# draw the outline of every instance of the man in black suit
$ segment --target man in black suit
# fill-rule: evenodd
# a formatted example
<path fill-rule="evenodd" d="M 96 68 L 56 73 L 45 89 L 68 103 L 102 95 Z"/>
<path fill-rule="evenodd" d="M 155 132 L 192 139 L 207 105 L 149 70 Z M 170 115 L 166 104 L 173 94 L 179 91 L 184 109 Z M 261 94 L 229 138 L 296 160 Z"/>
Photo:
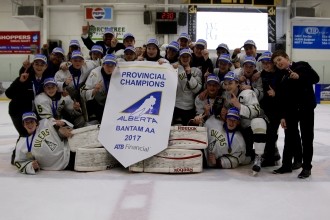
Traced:
<path fill-rule="evenodd" d="M 82 33 L 81 37 L 83 42 L 88 49 L 91 50 L 92 47 L 96 44 L 102 46 L 103 50 L 103 54 L 104 56 L 107 54 L 111 54 L 121 49 L 125 49 L 125 47 L 123 43 L 119 43 L 117 39 L 114 35 L 113 29 L 111 28 L 106 28 L 103 36 L 103 40 L 102 41 L 98 41 L 95 43 L 92 41 L 88 34 L 90 26 L 88 21 L 87 26 L 82 26 Z"/>

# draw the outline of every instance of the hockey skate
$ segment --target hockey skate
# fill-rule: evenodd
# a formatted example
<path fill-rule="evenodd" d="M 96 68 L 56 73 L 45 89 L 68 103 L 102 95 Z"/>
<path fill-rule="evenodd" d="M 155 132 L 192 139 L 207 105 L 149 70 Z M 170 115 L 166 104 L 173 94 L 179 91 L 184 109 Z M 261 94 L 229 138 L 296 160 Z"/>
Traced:
<path fill-rule="evenodd" d="M 253 168 L 252 166 L 253 176 L 255 176 L 259 173 L 261 169 L 262 157 L 259 155 L 258 154 L 255 158 Z"/>

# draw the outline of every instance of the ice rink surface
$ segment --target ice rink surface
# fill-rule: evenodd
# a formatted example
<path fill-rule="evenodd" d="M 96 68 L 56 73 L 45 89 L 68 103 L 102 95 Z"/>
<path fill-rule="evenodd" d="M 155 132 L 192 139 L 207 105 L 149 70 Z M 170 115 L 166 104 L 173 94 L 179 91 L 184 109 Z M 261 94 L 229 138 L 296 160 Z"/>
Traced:
<path fill-rule="evenodd" d="M 42 171 L 34 175 L 26 175 L 18 173 L 16 168 L 10 164 L 10 157 L 18 135 L 11 122 L 8 112 L 8 101 L 0 101 L 0 220 L 178 220 L 214 220 L 236 220 L 240 219 L 249 220 L 330 220 L 330 105 L 318 105 L 315 112 L 315 132 L 312 176 L 304 180 L 296 178 L 301 170 L 296 170 L 289 174 L 277 175 L 271 173 L 275 167 L 263 168 L 259 175 L 255 177 L 251 175 L 251 165 L 245 166 L 232 170 L 218 170 L 208 169 L 198 174 L 163 174 L 131 173 L 126 169 L 120 167 L 111 170 L 96 172 L 50 171 Z M 281 128 L 278 144 L 281 153 L 283 146 L 283 131 Z"/>

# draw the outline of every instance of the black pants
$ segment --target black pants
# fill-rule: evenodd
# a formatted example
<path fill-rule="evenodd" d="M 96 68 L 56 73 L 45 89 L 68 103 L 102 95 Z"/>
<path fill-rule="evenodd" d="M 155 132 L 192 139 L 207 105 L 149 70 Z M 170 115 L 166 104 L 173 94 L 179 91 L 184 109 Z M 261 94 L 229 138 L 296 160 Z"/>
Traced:
<path fill-rule="evenodd" d="M 246 156 L 250 156 L 254 161 L 255 153 L 253 149 L 254 137 L 253 132 L 251 128 L 252 127 L 248 127 L 244 129 L 242 129 L 240 130 L 244 139 L 246 146 Z"/>
<path fill-rule="evenodd" d="M 66 168 L 65 169 L 65 170 L 69 170 L 73 171 L 74 170 L 75 158 L 76 153 L 71 151 L 70 152 L 70 157 L 69 162 Z"/>
<path fill-rule="evenodd" d="M 27 132 L 23 125 L 22 116 L 23 115 L 16 116 L 10 115 L 12 121 L 14 125 L 14 126 L 19 134 L 19 136 L 27 136 Z"/>
<path fill-rule="evenodd" d="M 300 109 L 295 112 L 289 112 L 286 118 L 286 123 L 287 127 L 285 130 L 285 135 L 283 155 L 283 166 L 288 167 L 292 167 L 292 159 L 295 154 L 299 154 L 299 140 L 297 140 L 299 135 L 299 126 L 300 124 L 300 129 L 302 149 L 302 154 L 303 166 L 302 164 L 303 169 L 311 170 L 312 166 L 313 149 L 314 131 L 314 109 Z"/>
<path fill-rule="evenodd" d="M 195 110 L 196 109 L 186 110 L 185 110 L 175 107 L 173 115 L 172 124 L 172 125 L 179 124 L 184 125 L 182 126 L 187 126 L 190 119 L 194 119 L 195 115 L 196 115 Z"/>

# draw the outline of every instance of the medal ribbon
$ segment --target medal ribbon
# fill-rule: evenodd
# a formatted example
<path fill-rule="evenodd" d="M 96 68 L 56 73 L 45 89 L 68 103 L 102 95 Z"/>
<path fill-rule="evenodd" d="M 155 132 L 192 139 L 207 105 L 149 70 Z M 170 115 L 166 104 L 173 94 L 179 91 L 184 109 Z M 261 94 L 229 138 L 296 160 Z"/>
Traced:
<path fill-rule="evenodd" d="M 26 137 L 26 143 L 28 152 L 31 152 L 32 146 L 33 141 L 36 133 L 36 132 L 35 130 L 32 136 L 30 143 L 29 141 L 29 137 Z"/>
<path fill-rule="evenodd" d="M 105 91 L 106 95 L 108 92 L 110 81 L 108 82 L 106 82 L 106 80 L 104 76 L 102 74 L 103 80 Z"/>
<path fill-rule="evenodd" d="M 210 101 L 209 97 L 208 99 L 207 97 L 207 103 L 212 107 L 210 109 L 210 115 L 213 115 L 213 107 L 212 109 L 213 105 L 211 106 Z M 213 104 L 214 104 L 214 103 L 213 102 Z"/>
<path fill-rule="evenodd" d="M 53 116 L 55 119 L 55 116 L 57 116 L 58 100 L 54 100 L 56 101 L 52 101 L 52 110 Z"/>
<path fill-rule="evenodd" d="M 77 78 L 77 80 L 75 80 L 76 76 L 75 78 L 72 73 L 72 77 L 75 89 L 78 90 L 79 90 L 79 86 L 80 76 L 80 74 Z"/>
<path fill-rule="evenodd" d="M 230 133 L 227 128 L 226 126 L 226 130 L 225 128 L 228 142 L 228 147 L 230 150 L 231 153 L 232 147 L 231 148 L 233 140 L 233 139 L 236 131 L 232 132 L 231 138 L 229 134 Z"/>

